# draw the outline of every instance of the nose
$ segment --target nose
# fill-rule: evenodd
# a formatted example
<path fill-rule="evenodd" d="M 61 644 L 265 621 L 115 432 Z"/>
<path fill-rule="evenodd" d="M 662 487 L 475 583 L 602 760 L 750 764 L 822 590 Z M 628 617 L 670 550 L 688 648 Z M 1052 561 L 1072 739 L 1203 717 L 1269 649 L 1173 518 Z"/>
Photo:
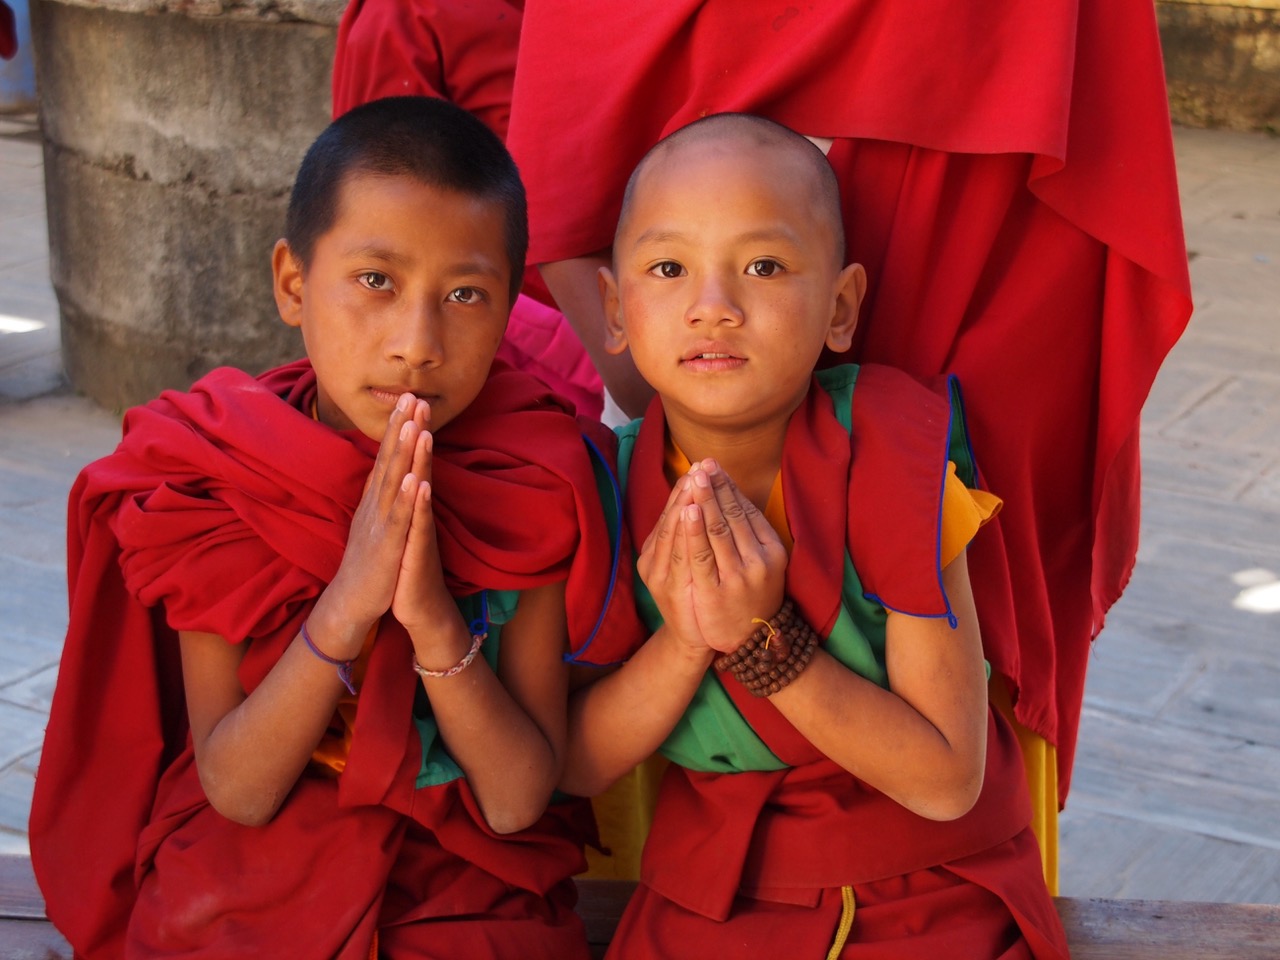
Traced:
<path fill-rule="evenodd" d="M 722 324 L 739 325 L 744 322 L 744 314 L 738 298 L 734 279 L 718 272 L 707 272 L 698 278 L 694 298 L 686 313 L 686 321 L 691 324 L 718 325 Z"/>
<path fill-rule="evenodd" d="M 405 302 L 402 308 L 393 319 L 393 326 L 387 339 L 386 348 L 392 359 L 412 369 L 435 367 L 444 360 L 444 349 L 442 315 L 438 305 L 433 302 Z"/>

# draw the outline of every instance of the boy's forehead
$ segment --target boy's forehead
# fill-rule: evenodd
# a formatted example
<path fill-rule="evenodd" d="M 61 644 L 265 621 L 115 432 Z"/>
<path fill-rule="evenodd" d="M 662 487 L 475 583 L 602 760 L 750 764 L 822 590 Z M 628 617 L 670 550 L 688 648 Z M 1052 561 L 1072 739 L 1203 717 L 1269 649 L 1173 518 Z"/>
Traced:
<path fill-rule="evenodd" d="M 791 144 L 763 139 L 754 133 L 731 128 L 674 142 L 650 154 L 637 172 L 623 215 L 628 219 L 637 211 L 678 201 L 677 212 L 697 217 L 699 209 L 717 204 L 718 198 L 733 185 L 759 186 L 768 192 L 792 194 L 795 215 L 809 218 L 821 193 L 812 163 Z M 642 230 L 645 225 L 632 223 Z"/>

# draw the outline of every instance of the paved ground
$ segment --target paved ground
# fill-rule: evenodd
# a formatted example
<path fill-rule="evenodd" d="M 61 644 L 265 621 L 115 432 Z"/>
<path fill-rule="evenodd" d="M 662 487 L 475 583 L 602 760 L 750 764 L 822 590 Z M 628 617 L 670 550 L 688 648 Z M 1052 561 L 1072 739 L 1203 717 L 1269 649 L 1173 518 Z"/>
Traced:
<path fill-rule="evenodd" d="M 1161 372 L 1145 415 L 1143 548 L 1132 584 L 1094 649 L 1074 787 L 1063 823 L 1063 893 L 1078 895 L 1280 902 L 1280 513 L 1280 138 L 1179 129 L 1176 140 L 1197 310 L 1190 329 Z M 0 851 L 26 849 L 25 829 L 33 776 L 65 624 L 63 534 L 65 493 L 80 466 L 115 446 L 118 418 L 69 393 L 61 376 L 56 303 L 49 285 L 40 148 L 31 118 L 0 119 Z"/>

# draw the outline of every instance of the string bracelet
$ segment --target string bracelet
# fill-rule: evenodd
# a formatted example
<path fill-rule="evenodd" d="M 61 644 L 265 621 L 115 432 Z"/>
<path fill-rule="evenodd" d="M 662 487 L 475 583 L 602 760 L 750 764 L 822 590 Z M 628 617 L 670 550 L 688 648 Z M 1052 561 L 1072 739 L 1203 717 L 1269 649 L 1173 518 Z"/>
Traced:
<path fill-rule="evenodd" d="M 787 598 L 779 611 L 767 620 L 756 618 L 751 622 L 762 624 L 739 648 L 715 658 L 714 665 L 717 670 L 729 672 L 755 696 L 766 697 L 778 692 L 798 677 L 811 661 L 820 640 L 818 633 L 800 616 L 791 600 Z"/>
<path fill-rule="evenodd" d="M 472 620 L 468 627 L 472 640 L 469 650 L 454 666 L 442 671 L 431 670 L 421 666 L 415 654 L 412 659 L 412 668 L 419 676 L 433 678 L 450 678 L 464 671 L 474 660 L 488 636 L 489 616 L 488 591 L 482 591 L 479 595 L 480 614 Z"/>
<path fill-rule="evenodd" d="M 353 676 L 354 660 L 343 661 L 329 657 L 316 646 L 308 633 L 306 620 L 302 622 L 300 630 L 301 635 L 310 652 L 323 661 L 335 666 L 340 679 L 352 695 L 356 695 L 357 691 L 354 683 Z"/>
<path fill-rule="evenodd" d="M 420 664 L 415 654 L 412 660 L 412 666 L 414 671 L 421 676 L 433 678 L 449 678 L 455 676 L 465 670 L 474 660 L 487 636 L 487 631 L 473 633 L 471 646 L 466 654 L 453 666 L 445 670 L 438 671 L 425 668 Z"/>

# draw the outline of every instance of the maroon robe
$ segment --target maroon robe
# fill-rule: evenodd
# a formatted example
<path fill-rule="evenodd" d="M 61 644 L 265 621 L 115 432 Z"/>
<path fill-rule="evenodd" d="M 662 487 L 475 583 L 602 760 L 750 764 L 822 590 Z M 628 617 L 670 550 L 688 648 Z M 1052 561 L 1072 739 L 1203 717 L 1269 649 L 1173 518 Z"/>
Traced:
<path fill-rule="evenodd" d="M 995 536 L 976 546 L 970 562 L 990 660 L 1014 684 L 1017 718 L 1058 747 L 1060 797 L 1068 788 L 1090 642 L 1127 582 L 1136 554 L 1139 502 L 1138 419 L 1156 370 L 1189 319 L 1191 302 L 1158 37 L 1150 0 L 1064 0 L 941 5 L 917 0 L 823 0 L 809 5 L 683 0 L 650 5 L 600 0 L 587 16 L 565 0 L 529 0 L 523 22 L 508 140 L 530 196 L 531 263 L 589 255 L 610 245 L 626 179 L 645 151 L 665 134 L 711 112 L 758 112 L 808 135 L 835 138 L 829 157 L 843 192 L 850 259 L 866 265 L 870 283 L 851 360 L 889 364 L 924 378 L 944 372 L 960 375 L 983 474 L 1006 502 Z"/>
<path fill-rule="evenodd" d="M 719 679 L 737 710 L 786 768 L 723 773 L 690 770 L 673 763 L 664 775 L 642 864 L 641 884 L 614 938 L 610 958 L 824 956 L 842 911 L 838 887 L 851 885 L 858 906 L 845 956 L 862 960 L 930 960 L 942 956 L 1062 960 L 1067 954 L 1064 934 L 1043 880 L 1018 745 L 1008 720 L 989 708 L 985 776 L 974 809 L 955 821 L 934 821 L 917 815 L 824 757 L 772 704 L 721 673 Z M 947 397 L 886 366 L 863 365 L 853 388 L 850 431 L 839 423 L 826 392 L 815 384 L 789 423 L 783 449 L 782 480 L 787 520 L 794 542 L 787 569 L 786 591 L 806 620 L 825 637 L 840 614 L 846 550 L 865 595 L 887 608 L 919 616 L 946 617 L 951 609 L 939 576 L 941 501 L 952 420 Z M 671 491 L 664 472 L 665 426 L 660 400 L 654 400 L 636 439 L 627 474 L 626 508 L 632 533 L 652 529 Z"/>
<path fill-rule="evenodd" d="M 519 943 L 534 956 L 575 955 L 584 949 L 569 877 L 582 867 L 581 844 L 592 828 L 583 804 L 556 805 L 531 829 L 501 839 L 488 829 L 465 780 L 415 790 L 422 754 L 411 712 L 418 680 L 409 668 L 413 645 L 392 616 L 383 617 L 363 681 L 346 769 L 336 781 L 304 774 L 272 822 L 258 829 L 235 825 L 211 809 L 198 782 L 188 734 L 176 632 L 207 631 L 248 645 L 239 679 L 250 692 L 270 670 L 337 569 L 377 445 L 356 432 L 338 432 L 311 418 L 315 375 L 303 360 L 254 379 L 236 370 L 215 370 L 186 393 L 169 392 L 126 415 L 124 439 L 115 453 L 86 467 L 71 491 L 68 528 L 69 628 L 33 800 L 30 833 L 34 866 L 52 919 L 82 957 L 163 953 L 199 956 L 366 956 L 375 932 L 386 955 L 428 943 L 482 957 Z M 607 431 L 579 424 L 533 379 L 498 366 L 469 409 L 435 435 L 433 474 L 438 541 L 449 587 L 455 595 L 565 581 L 570 643 L 581 659 L 613 659 L 637 637 L 626 575 L 612 582 L 614 552 L 581 429 L 608 445 Z"/>

